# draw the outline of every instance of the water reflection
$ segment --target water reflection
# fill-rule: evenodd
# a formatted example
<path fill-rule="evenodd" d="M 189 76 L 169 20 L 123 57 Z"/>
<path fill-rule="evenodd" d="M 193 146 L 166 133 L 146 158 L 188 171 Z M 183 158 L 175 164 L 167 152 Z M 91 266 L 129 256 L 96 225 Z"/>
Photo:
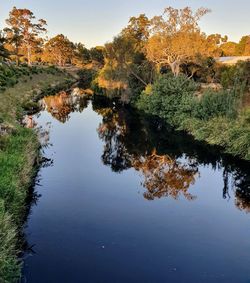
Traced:
<path fill-rule="evenodd" d="M 197 176 L 199 175 L 197 167 L 190 166 L 190 164 L 183 164 L 174 159 L 167 155 L 158 155 L 155 149 L 151 155 L 145 156 L 135 157 L 132 165 L 136 170 L 141 172 L 144 178 L 143 186 L 148 190 L 144 193 L 144 197 L 149 200 L 153 200 L 156 198 L 166 197 L 170 196 L 176 199 L 182 194 L 183 194 L 187 200 L 192 200 L 196 197 L 188 192 L 190 185 L 194 184 Z"/>
<path fill-rule="evenodd" d="M 111 103 L 95 100 L 93 102 L 93 109 L 102 116 L 102 122 L 97 129 L 99 136 L 104 142 L 104 151 L 102 157 L 103 163 L 111 167 L 113 171 L 120 172 L 129 168 L 133 168 L 141 173 L 143 179 L 142 184 L 146 190 L 144 194 L 145 199 L 152 200 L 156 198 L 169 197 L 176 199 L 181 195 L 190 200 L 197 198 L 190 193 L 189 189 L 195 182 L 200 175 L 199 168 L 209 165 L 214 169 L 223 169 L 223 176 L 224 186 L 222 189 L 222 198 L 229 199 L 231 193 L 235 195 L 235 201 L 236 207 L 250 213 L 250 180 L 249 163 L 240 161 L 232 158 L 226 155 L 222 155 L 219 149 L 196 141 L 185 134 L 174 132 L 170 127 L 159 120 L 146 117 L 132 109 L 122 107 L 117 107 Z"/>
<path fill-rule="evenodd" d="M 72 93 L 68 93 L 64 91 L 62 91 L 58 94 L 54 96 L 47 96 L 43 98 L 40 102 L 41 106 L 42 109 L 48 111 L 55 118 L 59 121 L 63 123 L 64 123 L 69 120 L 70 116 L 70 113 L 75 112 L 81 112 L 86 108 L 88 104 L 88 100 L 86 99 L 86 95 L 82 90 L 78 88 L 74 88 L 71 92 Z"/>
<path fill-rule="evenodd" d="M 232 193 L 235 197 L 235 204 L 237 208 L 246 212 L 250 212 L 250 174 L 249 163 L 236 160 L 226 155 L 222 155 L 218 148 L 211 147 L 199 142 L 195 141 L 190 137 L 185 134 L 175 132 L 169 126 L 158 119 L 146 116 L 130 108 L 117 106 L 115 103 L 96 96 L 93 99 L 92 104 L 93 110 L 101 116 L 102 120 L 97 130 L 99 137 L 104 143 L 102 158 L 103 163 L 108 166 L 115 172 L 119 173 L 126 169 L 133 168 L 141 174 L 142 178 L 142 184 L 145 189 L 144 196 L 146 200 L 153 200 L 157 198 L 170 197 L 177 199 L 182 196 L 189 200 L 193 200 L 197 197 L 189 192 L 190 188 L 200 176 L 200 168 L 209 165 L 214 170 L 219 169 L 223 170 L 223 176 L 224 186 L 222 189 L 222 197 L 226 199 L 230 198 Z M 70 117 L 70 112 L 82 112 L 88 105 L 88 100 L 81 91 L 80 89 L 74 89 L 71 93 L 61 92 L 56 96 L 45 97 L 42 101 L 42 107 L 60 122 L 65 123 Z"/>

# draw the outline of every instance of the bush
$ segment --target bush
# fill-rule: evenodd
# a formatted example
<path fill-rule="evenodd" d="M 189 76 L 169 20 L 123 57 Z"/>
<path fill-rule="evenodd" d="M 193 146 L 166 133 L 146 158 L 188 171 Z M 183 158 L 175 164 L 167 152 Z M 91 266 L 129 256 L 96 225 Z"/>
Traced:
<path fill-rule="evenodd" d="M 192 108 L 193 99 L 193 95 L 197 87 L 197 85 L 193 81 L 182 75 L 175 77 L 171 74 L 166 74 L 161 76 L 160 76 L 152 87 L 151 94 L 144 91 L 136 104 L 139 109 L 143 110 L 148 113 L 159 116 L 162 118 L 166 119 L 172 124 L 177 124 L 179 119 L 182 119 L 182 115 L 190 115 Z"/>
<path fill-rule="evenodd" d="M 238 62 L 236 65 L 232 66 L 223 66 L 221 73 L 221 76 L 220 81 L 224 88 L 231 88 L 237 85 L 238 86 L 244 86 L 245 90 L 248 89 L 249 91 L 250 87 L 250 59 L 249 61 L 243 62 Z"/>
<path fill-rule="evenodd" d="M 154 85 L 147 88 L 142 93 L 136 105 L 140 109 L 149 114 L 155 115 L 166 120 L 170 124 L 179 129 L 184 130 L 190 133 L 198 140 L 204 140 L 210 144 L 222 146 L 226 152 L 250 160 L 250 109 L 242 110 L 240 103 L 243 96 L 244 84 L 241 86 L 237 85 L 229 90 L 222 90 L 218 92 L 211 90 L 207 91 L 199 98 L 194 95 L 196 88 L 196 84 L 192 81 L 183 76 L 175 77 L 172 75 L 163 75 L 156 81 Z"/>
<path fill-rule="evenodd" d="M 198 98 L 193 105 L 192 110 L 192 116 L 199 119 L 206 120 L 215 117 L 224 116 L 231 119 L 236 118 L 239 107 L 239 103 L 241 95 L 240 96 L 241 92 L 237 90 L 222 90 L 218 92 L 211 90 L 207 90 L 202 96 L 199 101 Z"/>
<path fill-rule="evenodd" d="M 41 71 L 40 70 L 37 66 L 28 67 L 26 64 L 18 66 L 14 65 L 13 65 L 4 64 L 0 65 L 0 91 L 5 91 L 8 87 L 12 87 L 16 84 L 18 83 L 20 77 L 26 76 L 27 78 L 29 75 L 29 79 L 32 80 L 32 76 L 33 74 L 37 74 Z M 27 82 L 27 79 L 25 79 L 25 82 Z"/>
<path fill-rule="evenodd" d="M 79 73 L 77 73 L 80 79 L 80 86 L 85 89 L 91 88 L 92 83 L 96 77 L 97 73 L 95 70 L 91 69 L 82 69 L 77 72 Z"/>

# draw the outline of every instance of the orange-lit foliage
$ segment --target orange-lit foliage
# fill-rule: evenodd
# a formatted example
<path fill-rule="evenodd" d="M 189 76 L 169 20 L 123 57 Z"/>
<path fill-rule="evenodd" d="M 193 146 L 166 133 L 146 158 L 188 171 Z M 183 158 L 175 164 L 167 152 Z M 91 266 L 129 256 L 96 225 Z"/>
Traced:
<path fill-rule="evenodd" d="M 55 118 L 59 121 L 63 123 L 65 123 L 69 118 L 70 113 L 75 112 L 75 111 L 82 112 L 85 107 L 86 109 L 87 105 L 87 101 L 84 96 L 83 92 L 79 91 L 80 92 L 77 92 L 73 90 L 73 92 L 69 94 L 64 91 L 63 91 L 56 95 L 44 97 L 42 101 L 43 107 Z"/>
<path fill-rule="evenodd" d="M 44 101 L 46 105 L 46 110 L 52 114 L 52 116 L 59 120 L 59 121 L 64 122 L 68 120 L 69 115 L 71 112 L 71 108 L 68 102 L 68 98 L 67 94 L 63 91 L 58 94 L 59 95 L 53 96 L 48 96 L 44 98 Z"/>
<path fill-rule="evenodd" d="M 6 31 L 8 41 L 13 47 L 15 51 L 15 55 L 18 63 L 18 57 L 19 59 L 21 48 L 27 60 L 28 64 L 31 64 L 32 60 L 32 55 L 37 52 L 37 49 L 41 47 L 42 42 L 42 38 L 39 37 L 40 34 L 46 32 L 46 20 L 40 19 L 35 23 L 35 17 L 32 11 L 28 9 L 18 9 L 15 7 L 9 12 L 9 17 L 6 21 L 8 28 L 5 28 L 5 33 Z"/>
<path fill-rule="evenodd" d="M 151 29 L 152 36 L 150 38 L 146 47 L 147 58 L 160 66 L 169 66 L 174 74 L 178 75 L 180 71 L 180 64 L 188 60 L 192 60 L 197 54 L 205 54 L 207 50 L 207 43 L 205 34 L 201 33 L 198 23 L 201 17 L 208 13 L 209 9 L 200 8 L 195 13 L 188 7 L 181 9 L 176 9 L 169 7 L 164 10 L 163 15 L 154 17 L 151 21 L 152 26 Z"/>
<path fill-rule="evenodd" d="M 167 197 L 171 196 L 176 200 L 180 195 L 184 195 L 188 200 L 193 200 L 195 197 L 188 192 L 189 187 L 194 184 L 197 176 L 198 176 L 198 172 L 197 168 L 192 168 L 187 165 L 182 164 L 176 160 L 171 159 L 168 155 L 158 155 L 155 150 L 151 155 L 143 157 L 135 158 L 132 164 L 135 169 L 141 172 L 144 178 L 143 185 L 148 191 L 143 194 L 146 199 L 152 200 L 156 198 Z"/>
<path fill-rule="evenodd" d="M 42 59 L 46 62 L 59 65 L 59 66 L 63 66 L 67 63 L 70 63 L 74 56 L 74 46 L 72 42 L 70 42 L 68 38 L 61 34 L 50 39 L 45 45 L 45 46 Z"/>

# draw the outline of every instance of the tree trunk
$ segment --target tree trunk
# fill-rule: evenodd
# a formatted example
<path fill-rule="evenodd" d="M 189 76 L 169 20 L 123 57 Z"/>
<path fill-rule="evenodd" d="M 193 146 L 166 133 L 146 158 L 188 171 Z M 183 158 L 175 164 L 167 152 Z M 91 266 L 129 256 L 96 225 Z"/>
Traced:
<path fill-rule="evenodd" d="M 62 57 L 63 56 L 59 55 L 59 59 L 58 63 L 61 68 L 62 66 Z"/>
<path fill-rule="evenodd" d="M 28 65 L 31 66 L 31 48 L 29 45 L 27 48 L 27 55 Z"/>
<path fill-rule="evenodd" d="M 178 61 L 176 61 L 172 63 L 169 63 L 171 70 L 174 75 L 174 76 L 178 76 L 180 72 L 180 62 Z"/>

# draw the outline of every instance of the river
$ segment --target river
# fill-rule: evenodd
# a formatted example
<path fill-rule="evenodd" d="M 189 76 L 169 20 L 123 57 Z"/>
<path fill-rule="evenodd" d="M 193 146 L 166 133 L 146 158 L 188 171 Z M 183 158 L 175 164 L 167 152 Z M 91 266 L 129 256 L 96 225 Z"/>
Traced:
<path fill-rule="evenodd" d="M 34 187 L 33 200 L 24 230 L 26 245 L 23 257 L 24 262 L 22 282 L 34 283 L 127 282 L 168 282 L 172 283 L 217 282 L 223 283 L 250 282 L 250 172 L 249 163 L 239 161 L 221 154 L 219 150 L 195 141 L 185 134 L 175 132 L 167 125 L 151 117 L 146 117 L 132 109 L 117 104 L 98 97 L 91 101 L 83 97 L 79 89 L 68 93 L 62 92 L 55 96 L 44 98 L 41 103 L 42 111 L 34 117 L 43 142 L 43 155 L 46 161 L 40 170 Z"/>

